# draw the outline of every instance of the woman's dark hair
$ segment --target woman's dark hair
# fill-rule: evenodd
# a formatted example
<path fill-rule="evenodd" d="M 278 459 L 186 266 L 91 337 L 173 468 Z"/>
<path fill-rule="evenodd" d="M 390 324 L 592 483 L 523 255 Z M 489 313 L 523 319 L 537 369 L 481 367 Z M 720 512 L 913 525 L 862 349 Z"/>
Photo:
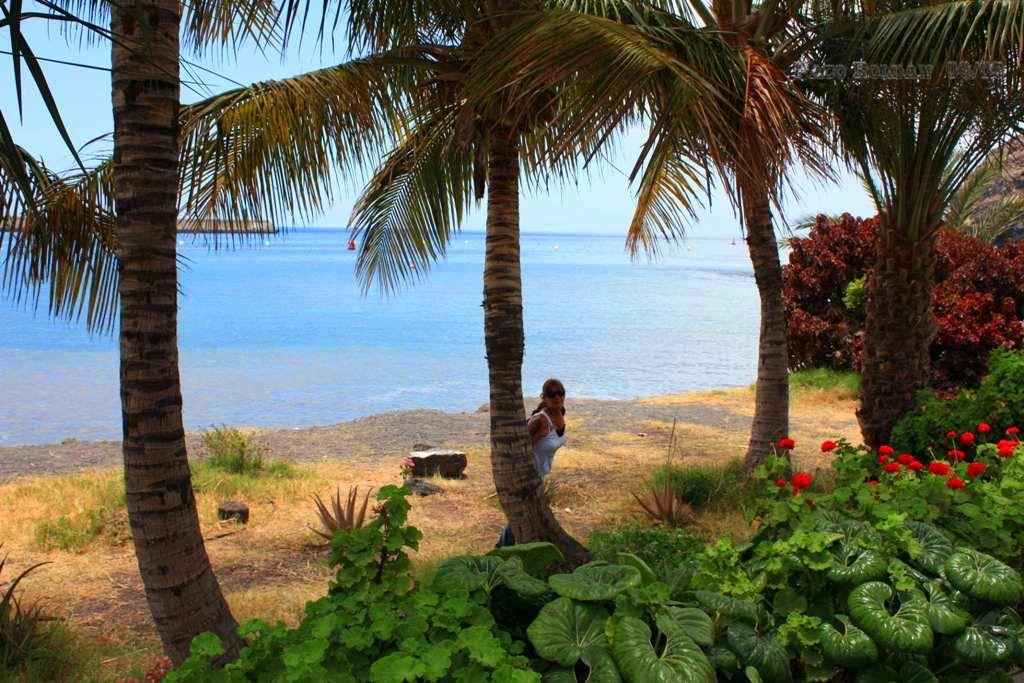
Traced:
<path fill-rule="evenodd" d="M 545 394 L 549 391 L 559 391 L 565 392 L 564 386 L 559 379 L 549 378 L 543 384 L 541 392 L 541 401 L 531 414 L 531 416 L 536 414 L 544 408 L 544 403 L 543 399 Z M 565 414 L 564 405 L 561 410 L 562 414 Z"/>

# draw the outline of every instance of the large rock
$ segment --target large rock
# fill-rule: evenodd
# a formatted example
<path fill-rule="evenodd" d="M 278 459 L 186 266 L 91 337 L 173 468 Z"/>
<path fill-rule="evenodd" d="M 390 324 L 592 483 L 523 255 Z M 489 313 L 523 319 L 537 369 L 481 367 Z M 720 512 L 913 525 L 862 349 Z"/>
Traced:
<path fill-rule="evenodd" d="M 465 453 L 458 451 L 446 449 L 433 449 L 424 451 L 411 451 L 410 456 L 413 462 L 411 475 L 414 477 L 439 476 L 443 478 L 454 479 L 464 478 L 463 472 L 467 465 L 467 459 Z"/>

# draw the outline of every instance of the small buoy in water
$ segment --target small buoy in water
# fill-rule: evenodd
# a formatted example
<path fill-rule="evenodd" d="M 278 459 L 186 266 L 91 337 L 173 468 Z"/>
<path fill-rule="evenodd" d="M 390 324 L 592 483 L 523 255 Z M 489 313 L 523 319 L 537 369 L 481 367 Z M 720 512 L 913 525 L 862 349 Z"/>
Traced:
<path fill-rule="evenodd" d="M 558 251 L 560 250 L 560 246 L 559 245 L 554 245 L 553 250 L 554 251 Z"/>
<path fill-rule="evenodd" d="M 347 245 L 347 249 L 350 251 L 356 250 L 356 245 L 355 241 L 350 239 Z"/>
<path fill-rule="evenodd" d="M 734 237 L 731 242 L 731 245 L 734 246 L 736 245 L 736 241 Z"/>
<path fill-rule="evenodd" d="M 691 252 L 695 250 L 694 249 L 692 245 L 687 245 L 687 250 Z"/>
<path fill-rule="evenodd" d="M 409 266 L 412 270 L 416 270 L 417 268 L 415 263 L 410 263 Z"/>

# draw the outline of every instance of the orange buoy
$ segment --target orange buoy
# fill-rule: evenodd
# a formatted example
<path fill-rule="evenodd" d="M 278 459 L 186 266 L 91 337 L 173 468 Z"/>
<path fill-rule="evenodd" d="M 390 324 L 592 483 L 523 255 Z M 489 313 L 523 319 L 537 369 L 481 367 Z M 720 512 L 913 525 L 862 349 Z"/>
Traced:
<path fill-rule="evenodd" d="M 350 251 L 356 250 L 356 245 L 355 241 L 350 239 L 348 242 L 347 249 Z"/>

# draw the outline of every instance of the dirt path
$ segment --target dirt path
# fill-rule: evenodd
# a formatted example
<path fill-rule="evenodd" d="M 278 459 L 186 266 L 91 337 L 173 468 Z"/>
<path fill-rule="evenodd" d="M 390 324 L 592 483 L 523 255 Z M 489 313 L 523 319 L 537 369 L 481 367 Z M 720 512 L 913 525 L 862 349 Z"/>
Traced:
<path fill-rule="evenodd" d="M 488 416 L 485 408 L 473 413 L 449 413 L 433 410 L 414 410 L 383 413 L 333 425 L 296 429 L 259 429 L 260 439 L 275 456 L 298 461 L 315 461 L 380 458 L 403 455 L 416 443 L 444 446 L 482 446 L 486 444 L 488 431 Z M 724 407 L 706 403 L 663 405 L 644 400 L 615 401 L 578 398 L 570 403 L 571 416 L 591 439 L 612 432 L 642 431 L 645 422 L 670 422 L 675 418 L 681 422 L 705 425 L 712 428 L 742 431 L 749 429 L 750 418 Z M 54 444 L 0 447 L 0 482 L 24 475 L 61 474 L 119 465 L 121 457 L 119 441 L 81 441 L 71 439 Z M 190 433 L 187 438 L 189 452 L 201 457 L 203 453 L 199 433 Z"/>

